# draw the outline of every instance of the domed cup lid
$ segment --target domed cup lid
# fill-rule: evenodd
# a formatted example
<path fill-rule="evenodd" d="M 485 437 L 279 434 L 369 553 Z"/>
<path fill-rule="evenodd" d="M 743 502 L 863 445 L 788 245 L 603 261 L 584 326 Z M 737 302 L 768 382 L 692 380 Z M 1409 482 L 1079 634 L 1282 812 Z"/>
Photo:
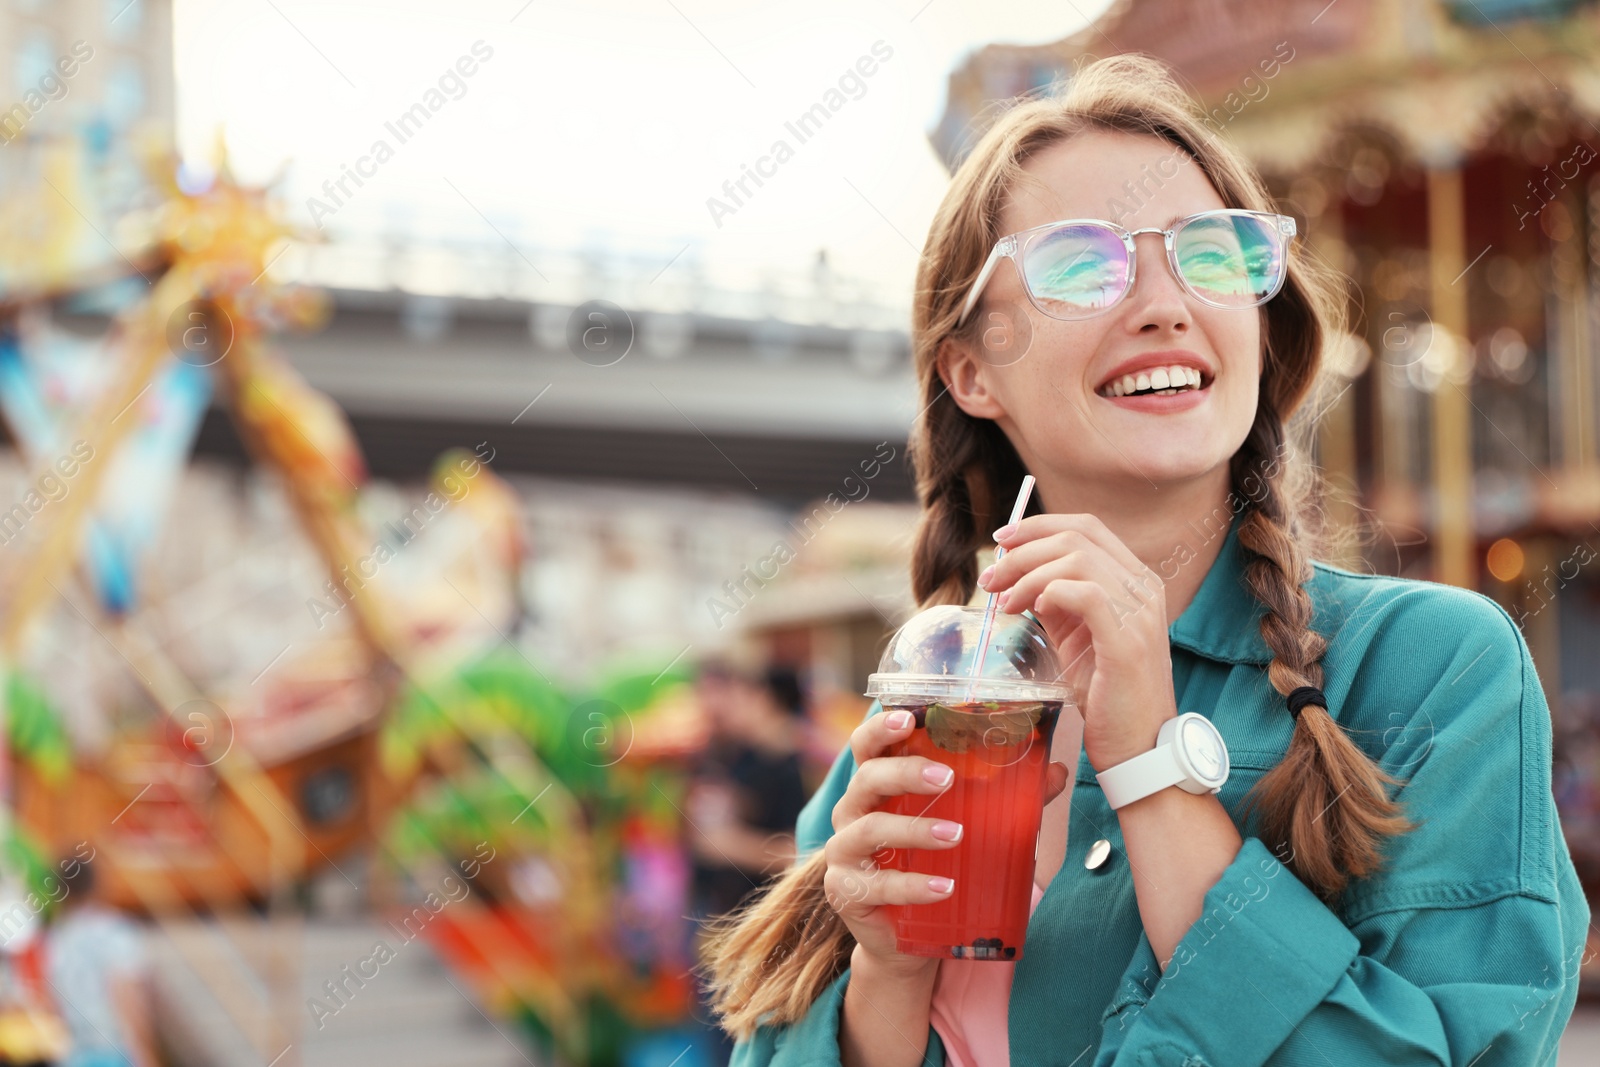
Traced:
<path fill-rule="evenodd" d="M 982 607 L 943 605 L 926 609 L 909 619 L 893 636 L 881 660 L 878 671 L 869 676 L 866 694 L 892 704 L 895 698 L 921 698 L 932 702 L 1047 701 L 1073 702 L 1070 689 L 1061 679 L 1061 667 L 1043 626 L 1029 614 L 996 613 L 990 633 L 988 651 L 982 658 L 982 675 L 975 679 L 971 675 L 984 616 Z"/>

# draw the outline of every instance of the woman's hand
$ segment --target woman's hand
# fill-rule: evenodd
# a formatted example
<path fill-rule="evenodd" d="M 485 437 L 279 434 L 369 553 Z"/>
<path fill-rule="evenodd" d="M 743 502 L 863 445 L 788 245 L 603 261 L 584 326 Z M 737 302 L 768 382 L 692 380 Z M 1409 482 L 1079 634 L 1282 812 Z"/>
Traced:
<path fill-rule="evenodd" d="M 1162 581 L 1095 516 L 1087 514 L 1043 514 L 1024 519 L 996 539 L 1006 553 L 978 579 L 986 592 L 1002 591 L 999 607 L 1010 614 L 1031 609 L 1055 644 L 1084 721 L 1083 749 L 1097 772 L 1153 749 L 1161 724 L 1177 715 L 1171 672 L 1168 621 Z"/>
<path fill-rule="evenodd" d="M 912 905 L 946 900 L 953 888 L 948 879 L 931 880 L 927 874 L 882 869 L 874 857 L 884 849 L 915 849 L 938 850 L 959 847 L 962 829 L 960 825 L 923 816 L 902 815 L 876 810 L 889 798 L 913 793 L 934 798 L 950 786 L 954 772 L 946 765 L 918 756 L 884 757 L 885 748 L 910 736 L 914 723 L 909 712 L 892 711 L 870 716 L 851 734 L 850 747 L 858 768 L 831 814 L 834 831 L 824 848 L 827 864 L 824 885 L 828 902 L 839 913 L 858 943 L 858 950 L 868 953 L 885 968 L 909 975 L 928 972 L 938 959 L 897 954 L 894 924 L 880 905 Z M 1068 773 L 1064 763 L 1051 763 L 1044 801 L 1046 805 L 1065 788 Z"/>

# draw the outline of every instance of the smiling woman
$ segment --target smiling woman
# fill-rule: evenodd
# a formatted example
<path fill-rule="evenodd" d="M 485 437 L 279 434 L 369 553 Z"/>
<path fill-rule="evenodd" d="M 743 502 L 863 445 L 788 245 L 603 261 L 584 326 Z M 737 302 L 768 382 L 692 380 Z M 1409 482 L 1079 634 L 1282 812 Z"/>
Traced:
<path fill-rule="evenodd" d="M 916 857 L 973 843 L 960 826 L 885 809 L 950 786 L 936 759 L 885 755 L 912 727 L 874 706 L 797 822 L 797 862 L 765 896 L 715 929 L 705 953 L 724 1027 L 740 1038 L 735 1065 L 1225 1065 L 1341 1063 L 1518 1065 L 1549 1062 L 1578 993 L 1568 962 L 1583 952 L 1589 916 L 1551 801 L 1549 711 L 1525 642 L 1503 609 L 1470 590 L 1360 574 L 1318 562 L 1319 513 L 1302 409 L 1321 383 L 1325 347 L 1343 331 L 1344 280 L 1294 245 L 1295 221 L 1277 212 L 1260 178 L 1156 60 L 1124 55 L 1084 65 L 1061 91 L 1006 110 L 960 167 L 928 230 L 915 291 L 912 338 L 922 406 L 909 448 L 922 509 L 910 574 L 919 605 L 961 604 L 986 591 L 1009 613 L 1032 612 L 1053 642 L 1082 720 L 1081 753 L 1061 744 L 1042 816 L 1026 954 L 1013 962 L 921 957 L 898 943 L 889 913 L 964 892 Z M 1239 780 L 1209 790 L 1190 733 L 1213 742 L 1212 763 L 1240 768 Z M 1026 475 L 1037 479 L 1033 513 L 993 530 Z M 995 361 L 984 337 L 996 317 L 1027 342 Z M 1130 212 L 1121 197 L 1132 179 L 1162 175 Z M 1561 975 L 1530 1022 L 1529 996 L 1547 975 Z M 1006 551 L 980 573 L 980 553 L 994 544 Z M 878 857 L 904 849 L 909 859 L 888 870 Z"/>

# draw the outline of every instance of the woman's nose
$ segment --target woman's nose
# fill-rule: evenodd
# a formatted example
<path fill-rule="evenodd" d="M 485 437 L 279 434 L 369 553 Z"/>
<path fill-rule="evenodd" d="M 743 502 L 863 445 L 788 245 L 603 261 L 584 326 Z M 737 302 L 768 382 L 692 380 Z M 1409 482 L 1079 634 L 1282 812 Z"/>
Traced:
<path fill-rule="evenodd" d="M 1137 330 L 1152 325 L 1159 327 L 1181 328 L 1189 324 L 1190 314 L 1185 292 L 1179 280 L 1173 273 L 1161 233 L 1148 233 L 1135 236 L 1135 261 L 1134 282 L 1128 297 L 1127 313 L 1131 327 Z"/>

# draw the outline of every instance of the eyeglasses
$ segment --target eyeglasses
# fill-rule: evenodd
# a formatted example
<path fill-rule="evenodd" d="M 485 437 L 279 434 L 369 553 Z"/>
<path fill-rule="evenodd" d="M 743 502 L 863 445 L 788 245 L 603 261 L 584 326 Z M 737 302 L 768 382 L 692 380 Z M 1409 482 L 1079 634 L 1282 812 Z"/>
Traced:
<path fill-rule="evenodd" d="M 1135 278 L 1137 234 L 1162 234 L 1170 267 L 1184 289 L 1201 302 L 1218 308 L 1245 309 L 1262 305 L 1278 293 L 1285 280 L 1289 241 L 1298 231 L 1293 217 L 1249 210 L 1223 209 L 1197 213 L 1177 221 L 1170 229 L 1148 228 L 1131 231 L 1109 221 L 1088 218 L 1058 221 L 1005 236 L 996 243 L 968 295 L 957 326 L 965 322 L 1001 260 L 1010 259 L 1016 267 L 1032 304 L 1043 314 L 1065 320 L 1087 319 L 1111 309 L 1131 291 Z"/>

